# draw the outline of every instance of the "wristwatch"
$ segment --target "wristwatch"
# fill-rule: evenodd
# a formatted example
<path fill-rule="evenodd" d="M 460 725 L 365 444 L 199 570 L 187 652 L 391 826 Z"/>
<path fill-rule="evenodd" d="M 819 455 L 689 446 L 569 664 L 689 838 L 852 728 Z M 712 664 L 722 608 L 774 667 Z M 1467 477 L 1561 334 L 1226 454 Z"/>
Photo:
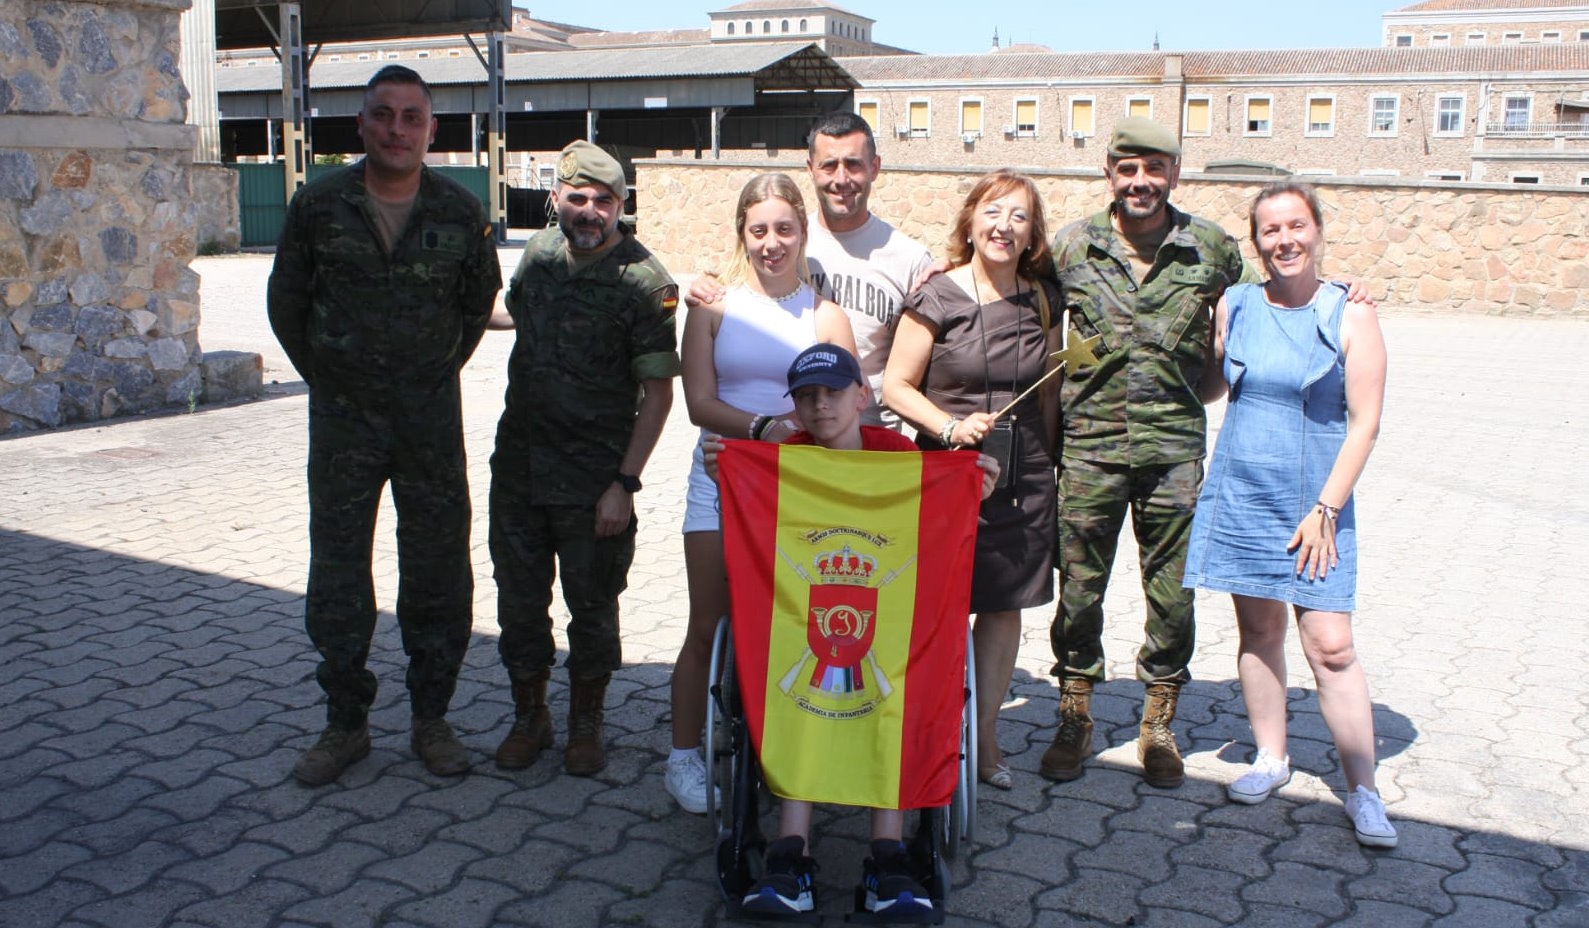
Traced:
<path fill-rule="evenodd" d="M 631 495 L 639 492 L 642 488 L 642 483 L 638 476 L 626 474 L 619 472 L 615 478 L 615 482 Z"/>

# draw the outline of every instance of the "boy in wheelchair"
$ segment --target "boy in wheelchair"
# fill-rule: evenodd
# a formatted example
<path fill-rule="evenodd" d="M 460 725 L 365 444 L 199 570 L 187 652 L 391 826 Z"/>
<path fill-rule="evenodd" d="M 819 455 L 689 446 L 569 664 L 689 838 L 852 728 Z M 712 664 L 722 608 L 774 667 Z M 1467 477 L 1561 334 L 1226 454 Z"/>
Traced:
<path fill-rule="evenodd" d="M 788 369 L 788 386 L 795 405 L 794 417 L 801 430 L 786 440 L 785 444 L 809 444 L 837 450 L 919 451 L 910 439 L 886 428 L 861 425 L 861 415 L 870 403 L 870 390 L 852 353 L 832 344 L 817 344 L 800 353 Z M 762 878 L 749 888 L 742 901 L 743 912 L 782 915 L 814 911 L 813 880 L 815 861 L 804 853 L 809 840 L 813 803 L 785 798 L 780 801 L 779 837 L 768 844 Z M 903 836 L 904 813 L 901 809 L 872 809 L 870 853 L 862 868 L 866 910 L 877 914 L 901 915 L 931 911 L 932 899 L 913 874 Z M 717 480 L 717 457 L 724 447 L 721 438 L 711 435 L 703 445 L 706 472 Z M 993 490 L 1000 469 L 992 457 L 980 454 L 978 463 L 984 472 L 982 494 L 984 498 Z"/>

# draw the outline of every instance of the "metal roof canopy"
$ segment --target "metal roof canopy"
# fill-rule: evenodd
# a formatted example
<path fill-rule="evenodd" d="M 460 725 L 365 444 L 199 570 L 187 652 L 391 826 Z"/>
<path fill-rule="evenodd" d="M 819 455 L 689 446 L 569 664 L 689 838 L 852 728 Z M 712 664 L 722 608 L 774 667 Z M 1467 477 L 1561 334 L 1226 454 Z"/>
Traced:
<path fill-rule="evenodd" d="M 443 35 L 509 31 L 512 20 L 511 0 L 306 0 L 298 0 L 302 14 L 303 42 L 310 45 L 349 41 L 363 41 Z M 277 46 L 278 1 L 274 0 L 216 0 L 216 43 L 219 50 Z"/>
<path fill-rule="evenodd" d="M 859 82 L 817 46 L 800 42 L 744 47 L 701 46 L 669 48 L 522 53 L 506 55 L 506 104 L 509 111 L 583 111 L 593 106 L 642 108 L 646 97 L 665 96 L 671 107 L 752 106 L 757 93 L 800 91 L 854 91 Z M 451 58 L 404 60 L 430 83 L 437 113 L 483 111 L 486 78 L 475 60 Z M 352 115 L 360 110 L 365 83 L 386 61 L 323 61 L 315 66 L 309 83 L 321 115 Z M 280 117 L 278 79 L 270 69 L 217 69 L 217 92 L 227 101 L 223 109 L 231 118 Z"/>

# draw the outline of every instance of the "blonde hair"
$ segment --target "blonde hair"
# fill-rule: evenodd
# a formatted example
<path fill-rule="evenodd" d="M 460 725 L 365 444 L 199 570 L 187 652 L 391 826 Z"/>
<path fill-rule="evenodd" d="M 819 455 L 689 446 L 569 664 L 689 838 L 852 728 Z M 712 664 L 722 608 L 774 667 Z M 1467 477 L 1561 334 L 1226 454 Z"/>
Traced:
<path fill-rule="evenodd" d="M 799 186 L 784 173 L 764 173 L 751 177 L 742 190 L 735 210 L 735 245 L 729 264 L 721 278 L 723 284 L 731 286 L 746 281 L 753 274 L 744 241 L 747 212 L 751 207 L 771 199 L 782 199 L 793 208 L 797 216 L 800 230 L 800 241 L 795 265 L 799 281 L 810 283 L 806 257 L 806 246 L 808 238 L 808 218 Z"/>

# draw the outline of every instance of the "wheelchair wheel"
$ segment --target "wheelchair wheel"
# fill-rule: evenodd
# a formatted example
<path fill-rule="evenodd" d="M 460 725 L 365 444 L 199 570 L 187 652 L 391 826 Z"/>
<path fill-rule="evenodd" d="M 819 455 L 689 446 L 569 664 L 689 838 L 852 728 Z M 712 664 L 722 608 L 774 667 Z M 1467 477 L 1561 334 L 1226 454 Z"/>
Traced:
<path fill-rule="evenodd" d="M 978 787 L 977 769 L 977 693 L 974 669 L 974 643 L 968 627 L 966 643 L 965 694 L 961 728 L 959 778 L 949 808 L 942 814 L 943 851 L 945 857 L 952 859 L 957 856 L 962 845 L 973 841 Z"/>
<path fill-rule="evenodd" d="M 727 810 L 732 808 L 730 793 L 732 779 L 731 714 L 728 709 L 733 692 L 732 671 L 732 639 L 729 618 L 723 615 L 715 628 L 709 670 L 709 683 L 703 747 L 708 776 L 706 817 L 715 837 L 722 835 L 730 824 Z"/>

